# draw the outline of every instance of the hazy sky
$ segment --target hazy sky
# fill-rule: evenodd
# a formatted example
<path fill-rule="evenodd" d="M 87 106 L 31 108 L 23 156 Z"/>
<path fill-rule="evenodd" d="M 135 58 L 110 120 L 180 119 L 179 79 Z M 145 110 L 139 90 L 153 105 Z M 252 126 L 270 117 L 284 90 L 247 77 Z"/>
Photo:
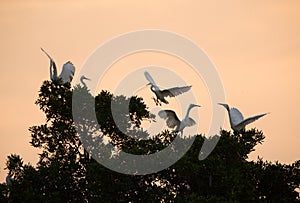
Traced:
<path fill-rule="evenodd" d="M 228 103 L 240 109 L 245 117 L 270 111 L 272 113 L 247 127 L 256 127 L 264 132 L 266 138 L 264 144 L 256 147 L 256 151 L 251 154 L 250 158 L 255 159 L 259 156 L 267 160 L 291 163 L 300 158 L 298 126 L 300 110 L 299 80 L 300 66 L 300 1 L 295 0 L 261 1 L 257 0 L 249 1 L 226 0 L 210 1 L 200 1 L 196 0 L 184 1 L 161 1 L 157 0 L 145 1 L 130 0 L 124 1 L 103 0 L 87 1 L 24 1 L 0 1 L 0 23 L 1 29 L 0 36 L 1 44 L 0 51 L 1 103 L 0 107 L 2 118 L 0 125 L 0 183 L 7 174 L 4 170 L 6 157 L 12 153 L 20 154 L 25 163 L 29 162 L 34 163 L 38 160 L 37 150 L 30 146 L 30 134 L 28 130 L 30 126 L 41 124 L 45 121 L 44 116 L 34 102 L 38 95 L 38 91 L 43 81 L 49 78 L 49 62 L 40 50 L 40 46 L 44 48 L 53 56 L 60 70 L 62 64 L 69 60 L 73 62 L 77 69 L 76 78 L 80 69 L 92 52 L 104 42 L 123 33 L 144 29 L 159 29 L 171 31 L 187 37 L 204 50 L 216 67 L 223 83 Z M 139 66 L 146 66 L 150 63 L 175 66 L 180 70 L 184 65 L 176 59 L 159 55 L 146 54 L 144 61 L 138 56 L 133 55 L 120 61 L 115 66 L 115 71 L 122 65 L 127 65 L 135 68 Z M 197 86 L 191 75 L 191 84 Z M 207 113 L 204 107 L 201 113 Z M 226 123 L 225 128 L 230 128 Z"/>

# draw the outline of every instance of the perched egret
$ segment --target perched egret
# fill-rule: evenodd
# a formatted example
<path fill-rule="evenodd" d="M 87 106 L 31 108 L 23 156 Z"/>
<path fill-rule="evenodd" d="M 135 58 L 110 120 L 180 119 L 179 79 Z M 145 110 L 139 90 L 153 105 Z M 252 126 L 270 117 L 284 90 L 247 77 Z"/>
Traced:
<path fill-rule="evenodd" d="M 47 56 L 50 60 L 50 79 L 53 81 L 61 78 L 62 84 L 69 83 L 72 81 L 75 72 L 75 68 L 73 64 L 69 61 L 67 62 L 63 65 L 61 74 L 58 77 L 57 74 L 57 70 L 56 65 L 54 61 L 50 55 L 43 49 L 41 47 L 41 49 Z M 53 66 L 53 71 L 52 69 Z"/>
<path fill-rule="evenodd" d="M 151 85 L 151 91 L 155 93 L 157 99 L 153 98 L 156 104 L 157 105 L 161 105 L 161 101 L 162 102 L 166 104 L 170 103 L 164 98 L 168 96 L 170 97 L 174 97 L 185 92 L 189 91 L 191 88 L 191 86 L 177 87 L 172 88 L 163 90 L 160 90 L 159 88 L 154 81 L 150 74 L 146 71 L 145 70 L 144 74 L 146 78 L 149 82 L 148 86 L 149 85 Z"/>
<path fill-rule="evenodd" d="M 87 88 L 87 86 L 85 82 L 83 81 L 86 80 L 90 80 L 90 79 L 86 77 L 83 75 L 82 75 L 80 79 L 81 83 L 82 83 L 83 87 Z"/>
<path fill-rule="evenodd" d="M 218 104 L 223 106 L 228 111 L 230 122 L 231 127 L 234 131 L 238 131 L 245 130 L 245 126 L 264 116 L 269 113 L 267 113 L 261 114 L 244 119 L 244 118 L 242 114 L 238 109 L 234 108 L 229 108 L 229 106 L 227 104 L 219 103 Z"/>
<path fill-rule="evenodd" d="M 183 120 L 181 122 L 174 111 L 170 110 L 162 110 L 158 112 L 158 114 L 161 118 L 166 119 L 166 123 L 169 128 L 175 128 L 175 132 L 181 132 L 181 134 L 183 133 L 183 129 L 186 127 L 192 126 L 196 124 L 196 123 L 193 119 L 189 117 L 189 114 L 192 108 L 195 107 L 200 107 L 200 105 L 192 104 L 190 104 L 189 108 L 188 108 L 185 116 Z"/>
<path fill-rule="evenodd" d="M 6 183 L 9 187 L 10 186 L 12 185 L 12 181 L 11 176 L 9 173 L 6 177 Z"/>

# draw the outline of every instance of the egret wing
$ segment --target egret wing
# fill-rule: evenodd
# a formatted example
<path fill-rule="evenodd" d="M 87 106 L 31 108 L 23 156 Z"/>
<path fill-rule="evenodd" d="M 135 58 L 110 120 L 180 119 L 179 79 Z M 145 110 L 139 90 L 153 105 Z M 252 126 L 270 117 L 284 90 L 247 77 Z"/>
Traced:
<path fill-rule="evenodd" d="M 191 88 L 191 86 L 186 86 L 182 87 L 176 87 L 168 89 L 161 91 L 163 96 L 166 97 L 166 96 L 173 97 L 174 97 L 181 94 L 186 92 L 190 90 Z"/>
<path fill-rule="evenodd" d="M 69 61 L 63 65 L 62 71 L 59 77 L 62 79 L 63 84 L 69 82 L 69 84 L 72 80 L 75 73 L 75 68 L 73 64 Z"/>
<path fill-rule="evenodd" d="M 195 120 L 193 120 L 193 119 L 189 117 L 185 124 L 186 124 L 186 127 L 188 127 L 192 126 L 196 124 Z"/>
<path fill-rule="evenodd" d="M 236 125 L 237 128 L 242 127 L 242 128 L 251 123 L 268 114 L 269 113 L 263 113 L 265 114 L 261 114 L 254 116 L 250 117 L 244 120 Z"/>
<path fill-rule="evenodd" d="M 145 70 L 144 74 L 147 80 L 153 85 L 156 90 L 159 90 L 158 86 L 156 84 L 150 74 L 146 71 Z"/>
<path fill-rule="evenodd" d="M 244 119 L 242 114 L 239 110 L 235 108 L 231 108 L 229 114 L 230 112 L 230 116 L 232 124 L 235 126 L 242 122 Z"/>
<path fill-rule="evenodd" d="M 173 128 L 180 125 L 180 121 L 177 116 L 175 112 L 171 110 L 162 110 L 158 112 L 158 114 L 161 118 L 166 119 L 167 126 L 170 128 Z"/>
<path fill-rule="evenodd" d="M 52 57 L 42 48 L 41 49 L 46 55 L 49 59 L 50 61 L 50 71 L 52 66 L 53 66 L 53 74 L 56 79 L 57 75 L 57 70 L 56 65 Z"/>
<path fill-rule="evenodd" d="M 47 56 L 50 60 L 51 61 L 53 61 L 52 57 L 42 48 L 41 49 Z"/>

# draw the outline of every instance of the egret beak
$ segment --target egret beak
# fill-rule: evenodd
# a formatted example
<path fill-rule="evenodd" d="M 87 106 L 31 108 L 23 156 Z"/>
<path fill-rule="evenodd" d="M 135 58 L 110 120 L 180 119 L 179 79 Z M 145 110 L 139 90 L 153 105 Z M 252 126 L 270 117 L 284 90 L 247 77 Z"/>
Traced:
<path fill-rule="evenodd" d="M 227 104 L 219 103 L 218 104 L 222 106 L 229 111 L 229 106 Z"/>
<path fill-rule="evenodd" d="M 202 107 L 200 105 L 194 104 L 190 104 L 190 107 L 193 107 L 191 108 L 196 107 Z"/>
<path fill-rule="evenodd" d="M 82 75 L 80 79 L 81 80 L 90 80 L 92 79 L 85 77 L 87 76 Z"/>
<path fill-rule="evenodd" d="M 145 86 L 151 85 L 151 83 L 149 83 Z"/>

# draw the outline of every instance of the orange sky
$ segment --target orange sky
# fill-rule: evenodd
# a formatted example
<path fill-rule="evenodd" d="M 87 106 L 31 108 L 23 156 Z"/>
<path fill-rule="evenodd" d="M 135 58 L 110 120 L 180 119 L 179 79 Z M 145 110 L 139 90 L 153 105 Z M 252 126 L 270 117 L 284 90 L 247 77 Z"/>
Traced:
<path fill-rule="evenodd" d="M 157 0 L 145 1 L 130 0 L 124 1 L 103 0 L 87 1 L 55 1 L 0 1 L 0 23 L 1 29 L 0 36 L 1 44 L 0 51 L 1 103 L 0 107 L 2 118 L 0 125 L 0 183 L 7 174 L 3 169 L 6 158 L 10 153 L 16 153 L 22 156 L 25 162 L 35 163 L 37 159 L 37 151 L 29 145 L 30 137 L 28 127 L 44 123 L 44 117 L 34 102 L 37 97 L 39 88 L 43 81 L 49 78 L 49 62 L 40 50 L 40 46 L 45 48 L 55 60 L 59 68 L 64 62 L 71 60 L 77 68 L 77 73 L 92 52 L 104 42 L 122 33 L 144 29 L 159 29 L 171 31 L 187 37 L 204 50 L 215 65 L 221 77 L 225 90 L 227 102 L 231 105 L 239 108 L 246 117 L 260 113 L 271 112 L 271 113 L 248 127 L 256 127 L 264 132 L 266 138 L 264 144 L 257 147 L 250 157 L 255 159 L 258 155 L 267 160 L 291 163 L 300 157 L 299 143 L 300 139 L 297 126 L 300 100 L 299 90 L 300 84 L 299 76 L 300 70 L 300 2 L 296 0 L 261 1 L 257 0 L 249 1 L 226 0 L 204 1 L 193 0 L 187 1 L 171 0 L 161 1 Z M 139 57 L 132 57 L 118 63 L 135 66 L 140 65 L 148 66 L 147 60 L 144 65 L 140 63 Z M 174 61 L 166 64 L 176 64 L 181 67 L 182 63 Z M 206 115 L 205 107 L 199 111 Z M 154 64 L 164 64 L 162 60 Z M 204 98 L 200 104 L 208 102 Z M 230 128 L 226 123 L 225 128 Z M 157 58 L 153 57 L 152 62 Z"/>

